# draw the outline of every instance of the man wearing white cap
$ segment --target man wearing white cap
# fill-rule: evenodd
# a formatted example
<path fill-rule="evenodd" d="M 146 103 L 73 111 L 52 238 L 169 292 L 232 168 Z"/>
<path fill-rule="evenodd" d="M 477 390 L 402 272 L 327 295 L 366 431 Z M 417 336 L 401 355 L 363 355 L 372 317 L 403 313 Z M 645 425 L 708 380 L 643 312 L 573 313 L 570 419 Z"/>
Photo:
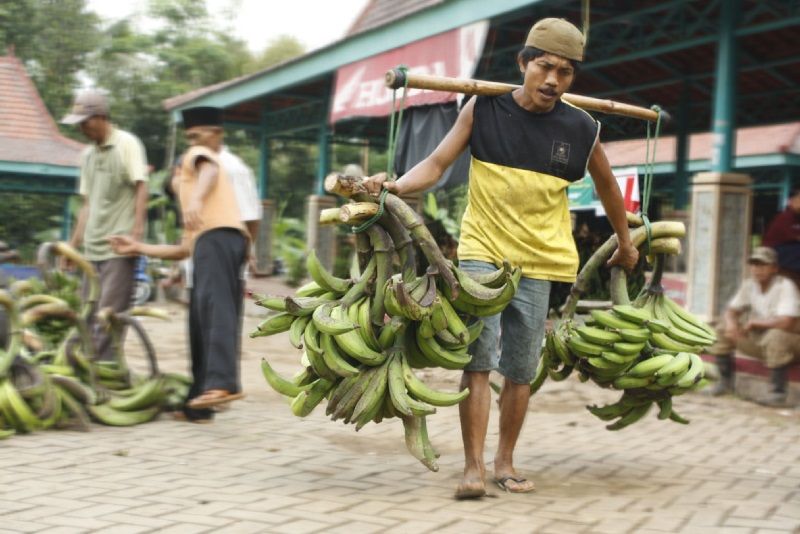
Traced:
<path fill-rule="evenodd" d="M 400 195 L 429 189 L 467 146 L 472 150 L 468 203 L 462 222 L 458 255 L 460 267 L 469 272 L 493 271 L 506 259 L 522 269 L 523 275 L 516 296 L 501 314 L 484 319 L 485 326 L 478 340 L 470 348 L 472 360 L 463 373 L 461 387 L 470 389 L 470 396 L 459 405 L 466 466 L 454 497 L 461 499 L 485 496 L 484 446 L 490 410 L 489 371 L 496 370 L 506 377 L 500 397 L 500 439 L 494 459 L 494 482 L 506 492 L 521 493 L 532 491 L 535 485 L 515 470 L 512 455 L 527 412 L 530 382 L 534 375 L 543 338 L 551 281 L 574 282 L 578 266 L 578 257 L 572 235 L 566 190 L 570 184 L 582 178 L 588 169 L 620 245 L 608 263 L 630 269 L 637 263 L 638 251 L 630 242 L 622 196 L 599 140 L 600 124 L 587 113 L 563 101 L 560 96 L 570 88 L 584 53 L 584 36 L 575 26 L 563 19 L 546 18 L 533 25 L 523 49 L 517 54 L 517 65 L 524 78 L 523 86 L 500 96 L 479 96 L 466 102 L 453 128 L 432 154 L 395 182 L 385 182 L 385 176 L 370 177 L 368 186 L 374 194 L 382 187 Z"/>
<path fill-rule="evenodd" d="M 763 361 L 770 370 L 770 388 L 767 394 L 756 399 L 758 403 L 770 406 L 782 406 L 786 402 L 789 365 L 800 357 L 800 331 L 798 331 L 800 315 L 800 294 L 795 284 L 789 279 L 779 274 L 778 255 L 774 249 L 762 246 L 754 249 L 748 259 L 751 277 L 745 280 L 727 306 L 723 320 L 717 333 L 718 341 L 707 351 L 715 357 L 721 377 L 710 393 L 715 396 L 734 391 L 735 365 L 734 351 L 738 350 L 745 354 Z"/>
<path fill-rule="evenodd" d="M 105 95 L 94 91 L 87 91 L 77 95 L 70 114 L 61 119 L 63 124 L 78 124 L 81 132 L 92 142 L 81 155 L 79 189 L 83 202 L 70 242 L 75 248 L 83 244 L 85 257 L 92 262 L 99 276 L 100 290 L 98 309 L 110 307 L 116 312 L 126 311 L 131 305 L 136 258 L 116 255 L 107 240 L 108 235 L 121 233 L 140 241 L 145 231 L 148 195 L 147 184 L 147 164 L 145 150 L 140 140 L 132 134 L 117 128 L 110 122 L 109 107 Z M 95 327 L 94 334 L 98 359 L 111 361 L 114 357 L 110 335 L 101 328 Z"/>

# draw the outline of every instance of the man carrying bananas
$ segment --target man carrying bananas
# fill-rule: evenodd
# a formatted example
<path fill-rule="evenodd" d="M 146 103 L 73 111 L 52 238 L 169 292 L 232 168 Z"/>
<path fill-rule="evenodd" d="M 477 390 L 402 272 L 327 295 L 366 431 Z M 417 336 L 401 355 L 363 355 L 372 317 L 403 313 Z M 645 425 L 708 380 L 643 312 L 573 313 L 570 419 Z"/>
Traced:
<path fill-rule="evenodd" d="M 720 379 L 711 391 L 714 396 L 732 392 L 734 388 L 735 368 L 734 351 L 738 350 L 749 356 L 763 360 L 771 373 L 771 389 L 764 397 L 755 400 L 761 404 L 772 406 L 781 406 L 785 403 L 789 365 L 800 356 L 800 335 L 798 331 L 800 312 L 800 294 L 792 280 L 778 274 L 778 256 L 774 249 L 767 247 L 757 247 L 749 257 L 751 277 L 744 282 L 728 305 L 721 327 L 717 333 L 717 342 L 707 351 L 715 356 L 720 373 Z"/>
<path fill-rule="evenodd" d="M 222 144 L 222 114 L 219 108 L 197 107 L 182 111 L 185 135 L 190 147 L 183 156 L 181 169 L 172 186 L 178 194 L 184 225 L 183 241 L 178 245 L 157 245 L 142 243 L 123 236 L 111 236 L 110 240 L 116 252 L 122 254 L 140 254 L 168 259 L 183 259 L 191 254 L 193 262 L 192 287 L 189 310 L 189 331 L 193 381 L 184 410 L 187 419 L 198 422 L 211 421 L 214 407 L 243 397 L 239 381 L 239 346 L 243 291 L 241 273 L 246 260 L 249 236 L 242 222 L 234 191 L 219 157 Z"/>
<path fill-rule="evenodd" d="M 534 483 L 518 474 L 513 465 L 513 452 L 527 411 L 530 382 L 534 375 L 544 334 L 551 281 L 574 282 L 578 266 L 578 257 L 572 235 L 566 190 L 571 183 L 582 178 L 588 168 L 620 246 L 609 262 L 631 270 L 638 258 L 638 251 L 630 242 L 622 196 L 599 140 L 599 124 L 587 113 L 561 100 L 561 95 L 570 88 L 584 54 L 584 36 L 575 26 L 563 19 L 546 18 L 533 25 L 523 49 L 517 54 L 517 65 L 525 80 L 522 87 L 501 96 L 479 96 L 466 102 L 454 126 L 433 153 L 396 181 L 387 181 L 384 175 L 371 176 L 367 185 L 376 195 L 382 186 L 398 196 L 431 188 L 455 159 L 468 145 L 472 153 L 467 207 L 463 218 L 458 254 L 460 268 L 473 272 L 493 271 L 506 259 L 524 272 L 515 297 L 500 315 L 485 318 L 485 328 L 470 350 L 472 360 L 463 373 L 461 388 L 469 387 L 471 395 L 459 405 L 465 456 L 463 477 L 456 491 L 456 498 L 477 498 L 485 495 L 484 445 L 490 409 L 489 371 L 498 370 L 505 378 L 500 398 L 500 439 L 494 459 L 494 482 L 507 492 L 522 493 L 534 490 Z"/>

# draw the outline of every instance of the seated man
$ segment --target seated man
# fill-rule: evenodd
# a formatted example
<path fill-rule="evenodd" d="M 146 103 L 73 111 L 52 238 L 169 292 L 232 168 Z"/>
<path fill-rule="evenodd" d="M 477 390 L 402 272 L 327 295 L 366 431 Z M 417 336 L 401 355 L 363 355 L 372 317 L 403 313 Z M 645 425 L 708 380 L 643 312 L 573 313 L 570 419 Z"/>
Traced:
<path fill-rule="evenodd" d="M 715 396 L 733 391 L 735 363 L 733 356 L 734 350 L 762 360 L 771 371 L 771 388 L 769 394 L 755 401 L 768 406 L 782 406 L 786 398 L 788 367 L 800 353 L 800 334 L 797 329 L 800 312 L 800 295 L 794 283 L 778 274 L 777 253 L 769 247 L 757 247 L 749 258 L 751 277 L 745 280 L 727 307 L 722 324 L 717 333 L 718 341 L 709 349 L 709 353 L 715 355 L 720 372 L 720 379 L 711 392 Z"/>

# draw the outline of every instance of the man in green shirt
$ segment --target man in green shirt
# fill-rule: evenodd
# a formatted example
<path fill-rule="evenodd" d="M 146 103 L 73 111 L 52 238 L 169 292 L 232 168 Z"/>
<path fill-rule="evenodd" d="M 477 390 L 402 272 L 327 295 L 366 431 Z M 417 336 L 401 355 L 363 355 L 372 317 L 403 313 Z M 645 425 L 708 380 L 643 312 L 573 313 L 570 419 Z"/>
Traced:
<path fill-rule="evenodd" d="M 110 122 L 109 107 L 106 97 L 98 92 L 86 91 L 77 96 L 70 114 L 61 119 L 63 124 L 78 124 L 81 132 L 92 142 L 81 155 L 79 193 L 83 198 L 83 204 L 69 244 L 77 248 L 83 243 L 85 257 L 92 262 L 98 273 L 101 288 L 98 309 L 109 307 L 121 313 L 130 307 L 134 281 L 135 257 L 119 256 L 113 252 L 107 239 L 109 235 L 129 235 L 139 241 L 143 236 L 146 222 L 147 186 L 147 162 L 144 148 L 140 140 L 131 133 L 118 129 Z M 95 340 L 98 358 L 102 360 L 114 359 L 110 337 L 99 329 L 95 329 Z"/>

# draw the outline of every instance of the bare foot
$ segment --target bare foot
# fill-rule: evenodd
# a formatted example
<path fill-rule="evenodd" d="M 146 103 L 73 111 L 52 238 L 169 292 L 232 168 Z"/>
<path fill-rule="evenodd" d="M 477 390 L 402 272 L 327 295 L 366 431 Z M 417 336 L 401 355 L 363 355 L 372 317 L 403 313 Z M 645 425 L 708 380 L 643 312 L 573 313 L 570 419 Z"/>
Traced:
<path fill-rule="evenodd" d="M 476 499 L 482 497 L 486 494 L 485 485 L 484 481 L 481 479 L 475 479 L 463 478 L 461 482 L 458 486 L 455 493 L 455 497 L 457 500 L 472 499 Z"/>
<path fill-rule="evenodd" d="M 455 498 L 459 500 L 466 499 L 474 499 L 482 497 L 486 494 L 485 485 L 485 470 L 480 467 L 474 468 L 465 467 L 462 479 L 457 488 L 455 494 Z"/>

